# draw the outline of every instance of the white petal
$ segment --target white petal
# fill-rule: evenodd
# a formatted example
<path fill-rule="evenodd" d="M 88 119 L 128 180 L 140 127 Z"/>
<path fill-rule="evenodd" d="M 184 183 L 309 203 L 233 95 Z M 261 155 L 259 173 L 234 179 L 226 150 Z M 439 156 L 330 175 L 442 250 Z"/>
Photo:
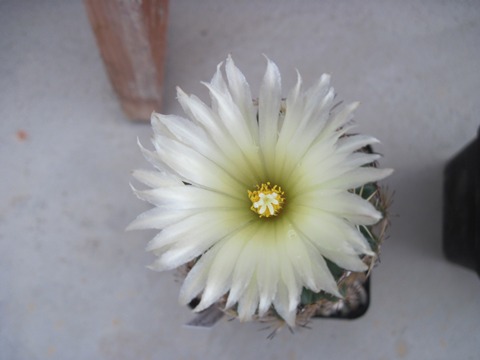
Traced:
<path fill-rule="evenodd" d="M 372 254 L 369 244 L 362 234 L 352 225 L 348 223 L 344 220 L 335 216 L 316 209 L 304 208 L 295 205 L 295 209 L 291 209 L 292 215 L 289 217 L 295 226 L 295 230 L 300 231 L 317 246 L 321 251 L 323 255 L 326 250 L 341 251 L 350 254 Z"/>
<path fill-rule="evenodd" d="M 254 315 L 258 305 L 259 297 L 255 276 L 250 282 L 246 290 L 241 298 L 238 303 L 238 309 L 239 317 L 240 321 L 247 321 L 251 320 L 252 316 Z"/>
<path fill-rule="evenodd" d="M 263 176 L 263 172 L 258 154 L 258 148 L 253 143 L 247 144 L 243 147 L 238 146 L 238 140 L 235 132 L 225 127 L 223 120 L 195 96 L 188 97 L 181 89 L 178 89 L 178 98 L 185 111 L 192 114 L 192 118 L 202 125 L 225 155 L 233 164 L 237 165 L 240 174 L 256 173 L 261 179 Z"/>
<path fill-rule="evenodd" d="M 262 317 L 268 310 L 276 295 L 278 280 L 279 282 L 280 272 L 279 261 L 283 261 L 285 259 L 280 258 L 277 249 L 278 245 L 274 239 L 276 234 L 273 231 L 271 235 L 273 239 L 263 239 L 263 243 L 259 244 L 258 251 L 263 255 L 257 261 L 256 275 L 259 293 L 260 302 L 259 303 L 259 316 Z"/>
<path fill-rule="evenodd" d="M 292 305 L 293 305 L 290 301 L 289 296 L 289 292 L 286 287 L 284 283 L 280 282 L 278 285 L 277 293 L 273 302 L 276 311 L 285 321 L 290 327 L 294 327 L 295 325 L 296 312 L 296 308 L 298 304 L 298 300 L 292 310 Z"/>
<path fill-rule="evenodd" d="M 286 222 L 282 224 L 282 234 L 286 234 L 286 239 L 280 242 L 284 247 L 284 252 L 288 258 L 294 270 L 299 277 L 303 285 L 315 291 L 320 291 L 315 282 L 315 277 L 310 258 L 305 247 L 304 241 L 300 237 L 298 233 L 292 225 Z"/>
<path fill-rule="evenodd" d="M 350 236 L 346 235 L 348 229 L 342 227 L 337 224 L 333 224 L 320 221 L 318 217 L 308 217 L 303 215 L 301 221 L 297 216 L 297 221 L 294 222 L 297 229 L 301 229 L 302 234 L 311 241 L 311 242 L 320 252 L 323 256 L 334 262 L 341 267 L 348 270 L 357 271 L 362 271 L 366 270 L 366 265 L 359 259 L 358 254 L 373 254 L 367 242 L 359 232 L 354 230 L 350 231 Z"/>
<path fill-rule="evenodd" d="M 204 127 L 206 131 L 219 146 L 219 148 L 229 148 L 229 145 L 232 139 L 220 120 L 218 119 L 218 115 L 211 110 L 208 106 L 195 96 L 189 96 L 179 88 L 177 88 L 177 98 L 183 109 L 189 116 L 193 120 Z"/>
<path fill-rule="evenodd" d="M 335 151 L 335 153 L 326 158 L 321 159 L 316 159 L 312 156 L 304 160 L 301 166 L 305 168 L 310 168 L 311 171 L 316 170 L 315 174 L 318 178 L 317 183 L 321 183 L 327 179 L 335 178 L 340 174 L 350 171 L 368 164 L 371 164 L 382 157 L 380 154 L 359 152 L 349 153 L 342 153 Z M 322 172 L 328 172 L 323 176 Z"/>
<path fill-rule="evenodd" d="M 329 118 L 330 110 L 332 106 L 335 95 L 334 90 L 330 85 L 330 75 L 323 74 L 317 83 L 308 90 L 305 94 L 305 103 L 303 111 L 303 117 L 297 130 L 294 137 L 298 139 L 305 137 L 304 144 L 307 149 L 315 138 L 316 138 L 326 125 Z M 300 152 L 303 153 L 304 149 Z"/>
<path fill-rule="evenodd" d="M 345 161 L 346 155 L 335 153 L 333 148 L 329 146 L 326 142 L 325 146 L 319 154 L 317 159 L 311 152 L 300 161 L 296 166 L 294 171 L 288 181 L 293 184 L 295 189 L 301 189 L 294 192 L 297 193 L 301 193 L 319 188 L 325 188 L 328 186 L 322 186 L 322 184 L 331 179 L 348 171 L 344 169 L 341 164 Z"/>
<path fill-rule="evenodd" d="M 221 247 L 219 246 L 214 246 L 210 249 L 203 255 L 199 259 L 188 273 L 184 281 L 180 290 L 179 298 L 179 302 L 183 305 L 187 305 L 193 299 L 202 292 L 205 286 L 208 277 L 208 273 L 211 267 L 212 263 Z"/>
<path fill-rule="evenodd" d="M 252 277 L 256 269 L 256 263 L 261 260 L 263 254 L 259 253 L 258 248 L 258 244 L 263 241 L 267 233 L 264 226 L 255 225 L 254 221 L 252 228 L 252 234 L 249 240 L 243 249 L 236 262 L 232 278 L 232 284 L 227 301 L 226 307 L 229 308 L 235 304 L 243 294 L 248 285 L 252 281 Z"/>
<path fill-rule="evenodd" d="M 327 183 L 322 184 L 322 187 L 326 188 L 347 189 L 353 189 L 365 184 L 378 181 L 383 179 L 387 177 L 393 173 L 393 169 L 387 169 L 389 168 L 382 169 L 371 167 L 362 167 L 343 174 L 337 178 L 332 180 Z"/>
<path fill-rule="evenodd" d="M 154 208 L 141 214 L 133 221 L 129 224 L 126 230 L 153 229 L 162 229 L 183 219 L 195 213 L 195 210 L 168 210 L 161 208 Z"/>
<path fill-rule="evenodd" d="M 198 149 L 202 149 L 209 140 L 208 136 L 204 129 L 191 121 L 179 116 L 158 114 L 156 112 L 152 117 L 152 125 L 161 124 L 175 137 L 175 139 L 196 149 L 198 145 L 202 145 Z"/>
<path fill-rule="evenodd" d="M 337 152 L 326 158 L 317 160 L 312 157 L 306 158 L 297 168 L 299 175 L 295 179 L 296 185 L 301 188 L 310 190 L 313 188 L 321 189 L 331 187 L 332 183 L 345 174 L 360 168 L 365 165 L 371 164 L 382 157 L 378 154 L 370 154 L 361 152 L 357 152 L 349 155 L 340 153 Z"/>
<path fill-rule="evenodd" d="M 313 164 L 318 162 L 325 161 L 329 164 L 338 164 L 339 158 L 345 158 L 345 155 L 336 154 L 334 145 L 336 140 L 334 139 L 326 139 L 325 141 L 319 142 L 313 145 L 302 158 L 291 157 L 291 152 L 287 155 L 287 159 L 282 178 L 287 183 L 289 183 L 289 188 L 293 189 L 300 189 L 302 192 L 312 186 L 312 184 L 318 184 L 317 178 L 315 177 L 319 172 L 323 175 L 322 168 L 312 168 Z M 294 159 L 298 159 L 294 163 Z M 295 194 L 299 192 L 295 190 Z"/>
<path fill-rule="evenodd" d="M 154 132 L 154 135 L 159 135 L 166 136 L 170 138 L 175 139 L 176 138 L 174 134 L 161 122 L 159 120 L 160 117 L 173 117 L 181 119 L 184 121 L 188 121 L 188 120 L 179 116 L 173 115 L 164 115 L 159 113 L 153 112 L 150 119 L 151 121 L 151 125 Z"/>
<path fill-rule="evenodd" d="M 229 90 L 227 85 L 223 77 L 221 69 L 223 64 L 223 62 L 222 62 L 217 65 L 217 67 L 216 71 L 210 82 L 211 85 L 216 88 L 221 92 L 230 96 Z M 215 113 L 218 114 L 219 109 L 218 108 L 218 102 L 216 98 L 212 96 L 211 95 L 212 108 Z"/>
<path fill-rule="evenodd" d="M 358 272 L 360 272 L 368 270 L 368 266 L 358 257 L 358 255 L 353 254 L 349 254 L 341 251 L 327 250 L 322 250 L 322 254 L 327 258 L 336 264 L 340 267 L 347 270 Z"/>
<path fill-rule="evenodd" d="M 306 108 L 303 116 L 310 121 L 305 123 L 305 126 L 298 129 L 295 135 L 290 142 L 290 146 L 299 146 L 298 153 L 302 157 L 306 152 L 324 131 L 327 126 L 330 115 L 329 112 L 334 100 L 334 92 L 332 87 L 316 108 L 312 109 L 313 113 L 309 114 Z"/>
<path fill-rule="evenodd" d="M 349 154 L 341 164 L 339 164 L 339 167 L 350 170 L 374 163 L 376 161 L 382 157 L 382 155 L 375 153 L 354 152 L 354 153 Z"/>
<path fill-rule="evenodd" d="M 288 238 L 284 242 L 285 251 L 290 260 L 293 267 L 301 280 L 304 286 L 316 292 L 323 290 L 333 294 L 339 296 L 337 285 L 320 252 L 314 247 L 299 233 L 295 229 L 292 225 L 287 223 L 286 228 Z M 298 303 L 300 293 L 296 292 L 290 295 L 290 306 Z M 288 273 L 286 271 L 281 274 L 283 279 L 287 278 Z M 289 282 L 293 281 L 290 278 Z"/>
<path fill-rule="evenodd" d="M 298 126 L 288 144 L 289 153 L 286 158 L 285 171 L 288 173 L 300 162 L 307 153 L 314 154 L 320 154 L 322 152 L 310 150 L 312 146 L 323 133 L 330 115 L 329 114 L 334 98 L 334 93 L 333 88 L 328 88 L 328 81 L 321 78 L 320 83 L 323 90 L 328 89 L 324 97 L 314 101 L 310 98 L 306 97 L 305 101 L 306 103 L 301 114 L 296 115 L 300 120 Z"/>
<path fill-rule="evenodd" d="M 256 119 L 256 114 L 253 105 L 250 88 L 243 74 L 235 65 L 233 60 L 229 54 L 227 59 L 225 68 L 227 76 L 230 92 L 234 102 L 236 103 L 244 118 L 255 140 L 258 138 L 258 127 Z"/>
<path fill-rule="evenodd" d="M 180 178 L 170 173 L 164 172 L 153 171 L 143 170 L 136 170 L 132 172 L 133 177 L 142 183 L 148 186 L 153 188 L 158 187 L 179 186 L 184 185 Z"/>
<path fill-rule="evenodd" d="M 149 267 L 151 270 L 160 271 L 172 270 L 193 260 L 204 253 L 217 242 L 221 240 L 221 238 L 212 238 L 206 239 L 202 238 L 202 242 L 196 243 L 191 242 L 187 243 L 184 242 L 181 247 L 178 243 L 174 244 L 165 252 Z"/>
<path fill-rule="evenodd" d="M 135 194 L 142 200 L 147 201 L 155 206 L 167 208 L 171 210 L 176 209 L 180 210 L 185 209 L 204 209 L 225 208 L 229 209 L 240 208 L 244 208 L 248 203 L 248 199 L 238 199 L 228 195 L 209 190 L 187 185 L 175 186 L 158 188 L 147 190 L 139 190 L 133 189 Z"/>
<path fill-rule="evenodd" d="M 162 159 L 159 156 L 156 152 L 148 150 L 140 143 L 139 139 L 137 139 L 137 143 L 143 155 L 147 161 L 151 164 L 158 170 L 161 172 L 171 172 L 167 165 L 163 163 Z"/>
<path fill-rule="evenodd" d="M 296 311 L 297 306 L 300 300 L 300 297 L 303 286 L 303 282 L 301 281 L 300 277 L 294 269 L 292 265 L 288 255 L 285 251 L 285 247 L 279 246 L 278 250 L 281 254 L 283 260 L 280 262 L 281 282 L 278 284 L 282 283 L 285 285 L 288 295 L 288 312 Z"/>
<path fill-rule="evenodd" d="M 240 149 L 251 149 L 254 145 L 254 140 L 251 131 L 240 110 L 235 102 L 234 102 L 229 93 L 225 93 L 214 87 L 211 84 L 205 83 L 204 84 L 209 90 L 212 97 L 217 101 L 218 107 L 218 113 L 225 127 L 229 132 L 231 136 L 237 143 Z"/>
<path fill-rule="evenodd" d="M 200 311 L 207 308 L 216 301 L 229 290 L 232 284 L 232 279 L 233 273 L 237 260 L 245 245 L 250 239 L 253 234 L 256 230 L 256 228 L 252 226 L 247 226 L 230 237 L 223 240 L 221 244 L 215 245 L 221 249 L 217 251 L 216 257 L 212 260 L 212 264 L 209 271 L 205 289 L 200 303 L 194 311 Z"/>
<path fill-rule="evenodd" d="M 334 214 L 344 218 L 355 224 L 362 225 L 372 225 L 378 222 L 382 218 L 382 214 L 368 201 L 355 194 L 347 192 L 343 192 L 338 194 L 330 195 L 325 196 L 314 191 L 300 195 L 296 198 L 296 202 L 300 204 Z"/>
<path fill-rule="evenodd" d="M 353 113 L 359 105 L 359 102 L 355 102 L 345 106 L 340 112 L 336 114 L 333 118 L 327 125 L 322 132 L 322 136 L 319 138 L 321 139 L 328 136 L 342 127 L 350 121 L 353 117 Z"/>
<path fill-rule="evenodd" d="M 302 79 L 297 69 L 297 84 L 290 91 L 286 99 L 286 110 L 284 120 L 279 133 L 278 141 L 276 147 L 276 156 L 282 158 L 277 164 L 278 165 L 282 164 L 284 160 L 283 157 L 287 150 L 287 146 L 299 125 L 299 121 L 301 121 L 304 107 L 304 98 L 301 92 Z"/>
<path fill-rule="evenodd" d="M 323 257 L 321 252 L 316 249 L 310 242 L 306 241 L 305 246 L 310 257 L 311 264 L 312 264 L 314 276 L 314 280 L 317 288 L 338 297 L 342 297 L 338 290 L 338 286 L 325 261 Z"/>
<path fill-rule="evenodd" d="M 177 140 L 188 146 L 212 161 L 232 177 L 236 177 L 241 181 L 245 181 L 244 185 L 256 182 L 253 176 L 244 163 L 243 167 L 242 177 L 238 178 L 239 161 L 235 161 L 240 157 L 229 158 L 221 148 L 212 140 L 201 126 L 195 124 L 188 120 L 175 116 L 167 116 L 158 114 L 155 121 L 160 122 L 174 135 Z"/>
<path fill-rule="evenodd" d="M 189 147 L 174 140 L 157 135 L 154 142 L 155 147 L 160 158 L 166 164 L 181 177 L 190 183 L 225 192 L 240 197 L 246 187 L 237 179 L 242 175 L 239 173 L 237 178 L 233 178 L 223 169 L 211 160 L 203 156 Z"/>
<path fill-rule="evenodd" d="M 259 101 L 259 132 L 260 144 L 264 158 L 267 172 L 273 173 L 275 157 L 275 146 L 278 135 L 278 124 L 281 100 L 281 80 L 280 73 L 277 67 L 272 61 L 267 58 L 267 67 L 260 90 Z"/>
<path fill-rule="evenodd" d="M 310 88 L 305 92 L 305 96 L 307 101 L 305 106 L 309 113 L 315 113 L 318 108 L 319 104 L 325 100 L 325 98 L 330 91 L 332 89 L 330 85 L 331 77 L 329 74 L 322 74 L 317 83 Z"/>
<path fill-rule="evenodd" d="M 347 153 L 355 151 L 360 149 L 368 145 L 376 144 L 380 142 L 379 140 L 371 136 L 363 135 L 354 135 L 350 136 L 345 136 L 337 141 L 337 152 L 343 152 Z"/>
<path fill-rule="evenodd" d="M 245 224 L 252 219 L 245 215 L 243 209 L 241 211 L 237 210 L 225 211 L 226 210 L 208 211 L 198 213 L 182 220 L 165 228 L 148 243 L 146 250 L 149 251 L 156 250 L 168 245 L 172 245 L 168 251 L 170 252 L 167 256 L 161 255 L 166 258 L 174 258 L 181 253 L 190 249 L 199 255 L 214 243 Z M 162 262 L 167 259 L 162 258 Z"/>

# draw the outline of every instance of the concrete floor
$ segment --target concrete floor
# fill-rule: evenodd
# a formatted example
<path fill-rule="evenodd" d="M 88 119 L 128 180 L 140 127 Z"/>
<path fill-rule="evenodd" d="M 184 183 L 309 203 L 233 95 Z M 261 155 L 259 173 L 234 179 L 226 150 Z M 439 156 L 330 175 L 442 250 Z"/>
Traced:
<path fill-rule="evenodd" d="M 122 113 L 106 77 L 81 1 L 30 1 L 0 0 L 0 315 L 0 359 L 346 359 L 478 359 L 480 339 L 480 280 L 474 272 L 447 262 L 441 254 L 442 169 L 446 161 L 475 136 L 480 120 L 480 3 L 476 1 L 267 1 L 179 0 L 171 2 L 164 112 L 182 114 L 175 100 L 175 85 L 208 99 L 200 80 L 209 80 L 217 64 L 231 52 L 256 92 L 265 66 L 262 52 L 278 63 L 285 88 L 294 85 L 296 67 L 310 84 L 323 72 L 330 72 L 339 97 L 348 101 L 359 100 L 363 103 L 355 115 L 360 129 L 383 140 L 377 150 L 385 155 L 382 164 L 397 170 L 386 182 L 396 193 L 390 237 L 383 248 L 382 263 L 373 273 L 371 308 L 363 318 L 353 321 L 313 320 L 311 330 L 283 331 L 271 342 L 259 325 L 222 321 L 210 330 L 193 329 L 183 326 L 193 317 L 189 310 L 176 304 L 179 285 L 171 273 L 158 274 L 145 268 L 154 258 L 143 249 L 153 232 L 123 232 L 126 225 L 148 206 L 135 198 L 128 187 L 131 169 L 148 167 L 136 145 L 137 136 L 146 144 L 150 135 L 149 125 L 130 123 Z"/>

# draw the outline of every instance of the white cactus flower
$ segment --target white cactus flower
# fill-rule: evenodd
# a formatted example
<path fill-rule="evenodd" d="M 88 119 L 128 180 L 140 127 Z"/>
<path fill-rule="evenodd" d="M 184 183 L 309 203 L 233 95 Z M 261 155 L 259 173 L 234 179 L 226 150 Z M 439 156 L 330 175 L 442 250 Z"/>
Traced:
<path fill-rule="evenodd" d="M 180 294 L 180 302 L 187 305 L 194 297 L 201 296 L 201 300 L 195 310 L 202 311 L 226 295 L 226 308 L 235 307 L 241 320 L 249 320 L 255 315 L 261 317 L 272 307 L 290 326 L 294 326 L 302 288 L 316 292 L 324 291 L 340 297 L 336 282 L 326 264 L 326 258 L 346 270 L 363 271 L 367 268 L 360 256 L 374 254 L 358 226 L 376 224 L 383 216 L 372 204 L 349 190 L 382 179 L 391 174 L 392 170 L 366 166 L 378 159 L 379 155 L 357 151 L 367 145 L 379 142 L 374 137 L 360 135 L 344 135 L 353 128 L 351 117 L 358 104 L 354 103 L 333 112 L 334 92 L 328 75 L 322 75 L 317 83 L 304 92 L 300 75 L 296 84 L 282 101 L 280 74 L 276 65 L 269 60 L 260 90 L 258 106 L 253 103 L 250 88 L 243 74 L 228 56 L 225 66 L 226 79 L 222 74 L 222 63 L 209 83 L 204 83 L 211 95 L 212 107 L 178 89 L 178 100 L 189 118 L 153 113 L 152 118 L 154 152 L 141 148 L 145 156 L 155 167 L 156 171 L 134 171 L 134 177 L 152 189 L 134 190 L 138 197 L 153 204 L 154 208 L 140 215 L 128 228 L 135 229 L 153 228 L 162 230 L 146 247 L 159 257 L 151 267 L 157 270 L 170 270 L 192 261 L 196 262 L 184 281 Z"/>

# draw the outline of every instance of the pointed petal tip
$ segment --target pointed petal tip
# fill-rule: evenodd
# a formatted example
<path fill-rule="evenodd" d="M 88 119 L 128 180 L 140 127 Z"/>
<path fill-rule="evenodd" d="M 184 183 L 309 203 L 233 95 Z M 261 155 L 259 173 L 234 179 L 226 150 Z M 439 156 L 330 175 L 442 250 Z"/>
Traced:
<path fill-rule="evenodd" d="M 323 73 L 320 77 L 320 83 L 326 84 L 330 84 L 331 80 L 331 75 L 327 73 Z"/>
<path fill-rule="evenodd" d="M 209 89 L 210 92 L 212 92 L 213 86 L 211 82 L 209 82 L 201 81 L 200 83 Z"/>
<path fill-rule="evenodd" d="M 178 301 L 181 306 L 185 306 L 189 304 L 195 296 L 194 295 L 191 299 L 190 296 L 181 290 L 180 291 L 180 295 L 179 293 Z"/>
<path fill-rule="evenodd" d="M 151 115 L 150 116 L 150 121 L 152 124 L 154 120 L 157 119 L 160 114 L 158 112 L 152 111 Z"/>
<path fill-rule="evenodd" d="M 386 168 L 382 169 L 383 171 L 383 175 L 382 179 L 383 179 L 393 174 L 394 170 L 393 168 Z"/>
<path fill-rule="evenodd" d="M 150 265 L 146 267 L 154 271 L 160 272 L 172 270 L 178 267 L 176 264 L 170 263 L 169 265 L 168 261 L 164 261 L 163 259 L 159 257 Z M 159 254 L 154 252 L 155 255 L 159 256 Z"/>
<path fill-rule="evenodd" d="M 184 91 L 178 86 L 176 86 L 176 91 L 177 99 L 184 98 L 188 98 L 188 94 Z"/>
<path fill-rule="evenodd" d="M 311 290 L 315 293 L 317 293 L 321 291 L 321 289 L 315 282 L 312 278 L 307 278 L 309 279 L 305 279 L 306 281 L 305 285 Z"/>
<path fill-rule="evenodd" d="M 159 229 L 153 225 L 149 217 L 145 215 L 149 213 L 154 210 L 156 209 L 154 208 L 153 208 L 139 215 L 126 226 L 125 231 L 139 230 L 152 229 Z"/>
<path fill-rule="evenodd" d="M 136 230 L 134 223 L 135 223 L 135 219 L 134 221 L 130 222 L 126 227 L 124 231 L 126 232 L 129 231 Z"/>
<path fill-rule="evenodd" d="M 280 74 L 280 73 L 279 69 L 277 65 L 274 61 L 269 58 L 264 54 L 263 56 L 266 58 L 267 62 L 267 68 L 270 67 L 272 72 L 273 70 L 276 73 Z"/>
<path fill-rule="evenodd" d="M 299 70 L 297 69 L 299 68 L 295 68 L 295 69 L 297 76 L 297 84 L 302 83 L 302 78 Z"/>
<path fill-rule="evenodd" d="M 132 191 L 137 197 L 141 199 L 139 196 L 139 190 L 135 188 L 133 184 L 131 183 L 129 183 L 129 185 Z"/>
<path fill-rule="evenodd" d="M 203 294 L 202 294 L 200 303 L 192 310 L 195 312 L 200 312 L 205 310 L 212 306 L 216 303 L 218 299 L 209 297 L 208 294 L 205 294 L 205 290 Z"/>
<path fill-rule="evenodd" d="M 242 290 L 238 288 L 232 287 L 229 292 L 227 300 L 225 307 L 227 309 L 232 307 L 236 304 L 237 304 L 239 299 L 243 293 L 243 290 Z"/>
<path fill-rule="evenodd" d="M 361 102 L 357 101 L 351 103 L 346 106 L 346 110 L 347 108 L 349 112 L 353 112 L 354 111 L 359 107 L 360 103 Z"/>
<path fill-rule="evenodd" d="M 141 182 L 142 182 L 142 178 L 144 175 L 146 171 L 147 170 L 145 170 L 136 169 L 131 171 L 131 176 L 135 179 Z M 133 189 L 132 183 L 130 182 L 129 184 L 132 189 Z"/>
<path fill-rule="evenodd" d="M 145 267 L 150 270 L 159 272 L 162 271 L 161 267 L 156 263 L 158 262 L 155 262 L 152 264 Z"/>
<path fill-rule="evenodd" d="M 192 309 L 193 311 L 193 312 L 197 313 L 202 311 L 208 308 L 208 306 L 206 306 L 200 302 L 196 307 Z"/>
<path fill-rule="evenodd" d="M 263 317 L 267 312 L 270 308 L 271 304 L 271 301 L 262 301 L 262 298 L 258 307 L 258 315 L 259 317 Z"/>
<path fill-rule="evenodd" d="M 332 278 L 332 282 L 329 282 L 329 283 L 322 286 L 321 285 L 321 290 L 317 292 L 323 291 L 341 299 L 343 299 L 344 298 L 342 294 L 339 291 L 338 285 Z"/>
<path fill-rule="evenodd" d="M 291 312 L 296 312 L 296 310 L 298 306 L 299 301 L 290 301 L 288 308 L 288 311 Z"/>
<path fill-rule="evenodd" d="M 159 249 L 160 247 L 156 245 L 155 244 L 155 238 L 151 240 L 147 243 L 147 244 L 145 248 L 145 252 L 151 252 Z M 161 259 L 157 259 L 155 263 L 153 263 L 158 265 L 158 263 L 160 260 Z"/>
<path fill-rule="evenodd" d="M 332 283 L 331 290 L 330 288 L 327 292 L 331 293 L 331 294 L 340 299 L 344 299 L 344 296 L 339 292 L 337 284 L 335 282 L 334 286 Z"/>
<path fill-rule="evenodd" d="M 295 328 L 296 326 L 296 311 L 290 315 L 290 314 L 284 318 L 283 318 L 287 325 L 291 328 Z"/>
<path fill-rule="evenodd" d="M 365 249 L 363 252 L 364 255 L 374 257 L 376 256 L 376 253 L 370 249 Z M 366 270 L 369 268 L 367 267 L 369 266 L 365 265 L 366 268 L 364 269 Z"/>
<path fill-rule="evenodd" d="M 274 61 L 270 60 L 267 55 L 263 54 L 263 55 L 267 61 L 267 69 L 266 69 L 264 77 L 264 82 L 267 77 L 270 77 L 274 79 L 280 79 L 281 77 L 281 75 L 278 67 Z"/>
<path fill-rule="evenodd" d="M 164 121 L 165 115 L 160 113 L 154 112 L 153 112 L 151 116 L 151 123 L 155 131 L 155 125 L 162 124 L 164 124 L 165 120 Z"/>
<path fill-rule="evenodd" d="M 239 321 L 243 323 L 244 322 L 248 322 L 252 320 L 253 314 L 249 314 L 248 313 L 244 314 L 239 314 L 238 317 Z"/>
<path fill-rule="evenodd" d="M 374 222 L 373 224 L 375 224 L 383 218 L 383 214 L 379 211 L 376 210 L 375 213 L 368 214 L 367 216 L 371 217 L 372 218 Z"/>
<path fill-rule="evenodd" d="M 230 296 L 227 300 L 227 302 L 225 306 L 225 309 L 229 309 L 235 305 L 236 304 L 236 300 L 235 302 L 230 299 Z"/>

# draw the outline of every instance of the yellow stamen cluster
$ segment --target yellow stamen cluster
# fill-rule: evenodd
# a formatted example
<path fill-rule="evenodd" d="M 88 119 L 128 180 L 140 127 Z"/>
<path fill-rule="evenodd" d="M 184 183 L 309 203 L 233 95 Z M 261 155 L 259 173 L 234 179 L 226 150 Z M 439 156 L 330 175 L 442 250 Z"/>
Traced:
<path fill-rule="evenodd" d="M 271 186 L 270 182 L 262 183 L 261 186 L 257 185 L 257 190 L 253 191 L 248 191 L 248 195 L 250 200 L 252 201 L 252 205 L 250 209 L 259 215 L 259 217 L 266 217 L 277 216 L 280 212 L 282 208 L 285 201 L 284 191 L 277 185 Z"/>

